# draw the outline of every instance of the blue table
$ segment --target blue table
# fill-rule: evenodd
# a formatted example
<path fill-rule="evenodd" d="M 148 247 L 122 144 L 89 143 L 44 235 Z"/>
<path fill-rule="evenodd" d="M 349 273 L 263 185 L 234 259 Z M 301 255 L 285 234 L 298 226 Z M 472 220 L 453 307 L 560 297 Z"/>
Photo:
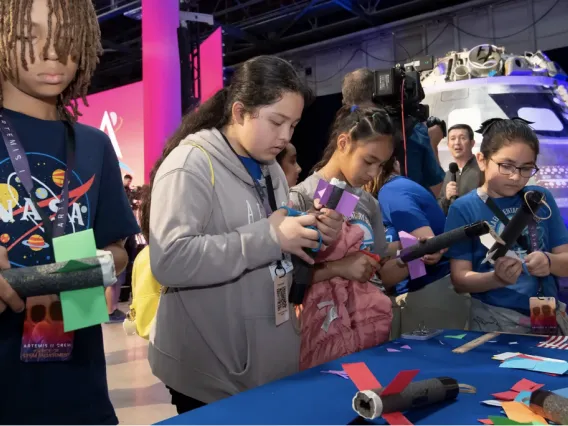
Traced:
<path fill-rule="evenodd" d="M 321 374 L 321 370 L 341 370 L 341 363 L 365 362 L 384 387 L 389 383 L 400 370 L 419 368 L 420 372 L 414 380 L 445 376 L 455 378 L 460 383 L 472 385 L 477 388 L 477 394 L 460 394 L 456 401 L 409 412 L 404 415 L 414 424 L 478 424 L 477 419 L 486 418 L 490 415 L 501 416 L 501 408 L 482 405 L 481 401 L 494 399 L 490 394 L 509 390 L 518 380 L 525 378 L 545 385 L 545 389 L 552 390 L 568 387 L 568 379 L 564 376 L 553 376 L 528 371 L 499 368 L 500 362 L 491 359 L 493 355 L 505 352 L 516 352 L 568 360 L 568 350 L 542 349 L 535 346 L 544 339 L 526 336 L 500 335 L 495 343 L 486 343 L 465 354 L 453 354 L 452 350 L 477 337 L 483 333 L 468 332 L 466 337 L 461 340 L 447 338 L 443 336 L 463 334 L 463 331 L 447 331 L 439 336 L 427 341 L 420 341 L 400 339 L 317 367 L 167 420 L 159 424 L 169 425 L 184 424 L 288 424 L 331 424 L 346 425 L 357 417 L 350 404 L 357 390 L 352 382 L 335 375 Z M 387 348 L 400 348 L 401 345 L 410 345 L 411 349 L 393 353 L 387 352 Z M 377 419 L 375 424 L 386 424 L 382 419 Z"/>

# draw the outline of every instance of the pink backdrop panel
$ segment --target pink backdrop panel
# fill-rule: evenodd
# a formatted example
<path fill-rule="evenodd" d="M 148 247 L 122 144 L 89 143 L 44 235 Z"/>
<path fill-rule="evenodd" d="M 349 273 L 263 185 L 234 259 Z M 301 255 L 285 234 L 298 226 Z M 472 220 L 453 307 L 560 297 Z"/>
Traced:
<path fill-rule="evenodd" d="M 80 109 L 83 115 L 78 121 L 82 123 L 99 129 L 108 135 L 112 143 L 120 163 L 122 174 L 129 174 L 133 176 L 135 185 L 142 185 L 144 181 L 144 140 L 143 119 L 144 115 L 143 104 L 143 84 L 140 82 L 92 95 L 87 98 L 90 107 L 84 106 Z"/>

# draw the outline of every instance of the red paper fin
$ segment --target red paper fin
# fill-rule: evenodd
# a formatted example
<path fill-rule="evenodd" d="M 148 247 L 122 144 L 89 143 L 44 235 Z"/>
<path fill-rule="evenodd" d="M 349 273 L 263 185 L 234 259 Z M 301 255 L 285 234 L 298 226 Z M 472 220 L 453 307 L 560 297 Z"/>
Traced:
<path fill-rule="evenodd" d="M 359 391 L 375 389 L 381 388 L 382 386 L 372 373 L 364 362 L 360 362 L 358 363 L 342 364 L 342 368 L 348 375 L 351 380 L 355 385 Z"/>
<path fill-rule="evenodd" d="M 503 392 L 492 394 L 492 396 L 499 400 L 504 401 L 514 401 L 514 399 L 518 396 L 518 392 L 510 391 L 505 391 L 507 392 Z"/>
<path fill-rule="evenodd" d="M 523 379 L 516 383 L 511 389 L 511 390 L 516 392 L 531 391 L 531 392 L 536 390 L 539 389 L 544 386 L 543 384 L 539 384 L 523 378 Z"/>
<path fill-rule="evenodd" d="M 406 370 L 398 373 L 396 377 L 387 385 L 381 393 L 381 396 L 386 396 L 392 394 L 396 394 L 402 392 L 411 382 L 414 378 L 419 372 L 419 370 Z"/>
<path fill-rule="evenodd" d="M 479 422 L 486 425 L 494 425 L 494 423 L 489 419 L 478 419 Z"/>
<path fill-rule="evenodd" d="M 391 413 L 387 413 L 382 415 L 383 419 L 388 423 L 391 425 L 414 425 L 400 412 L 395 412 Z"/>

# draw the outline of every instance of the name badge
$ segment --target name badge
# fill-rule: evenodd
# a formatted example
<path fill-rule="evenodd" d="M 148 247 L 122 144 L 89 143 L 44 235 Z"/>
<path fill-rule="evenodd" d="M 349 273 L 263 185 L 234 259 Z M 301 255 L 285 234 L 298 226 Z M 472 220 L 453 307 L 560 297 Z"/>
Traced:
<path fill-rule="evenodd" d="M 284 264 L 285 261 L 280 261 L 270 266 L 270 270 L 274 286 L 274 296 L 275 318 L 275 324 L 278 326 L 286 322 L 290 319 L 289 305 L 288 300 L 287 271 Z"/>
<path fill-rule="evenodd" d="M 530 321 L 532 333 L 543 335 L 556 335 L 558 328 L 556 317 L 556 300 L 552 297 L 530 297 Z"/>
<path fill-rule="evenodd" d="M 64 332 L 63 319 L 61 304 L 58 297 L 54 295 L 52 296 L 40 296 L 27 298 L 26 303 L 26 317 L 24 322 L 21 351 L 20 357 L 21 361 L 29 363 L 34 362 L 45 362 L 68 361 L 71 357 L 73 348 L 74 332 Z"/>

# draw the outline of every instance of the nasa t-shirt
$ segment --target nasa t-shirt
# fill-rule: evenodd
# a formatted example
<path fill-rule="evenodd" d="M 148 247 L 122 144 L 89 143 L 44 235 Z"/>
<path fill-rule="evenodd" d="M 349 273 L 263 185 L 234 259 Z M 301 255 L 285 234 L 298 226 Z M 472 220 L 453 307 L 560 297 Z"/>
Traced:
<path fill-rule="evenodd" d="M 9 310 L 0 315 L 0 395 L 0 424 L 116 424 L 117 420 L 108 395 L 105 360 L 101 327 L 97 326 L 75 331 L 72 357 L 70 361 L 47 363 L 22 363 L 20 359 L 24 314 L 16 314 Z M 102 248 L 138 232 L 138 227 L 124 191 L 117 157 L 107 136 L 99 130 L 76 123 L 76 160 L 69 187 L 70 204 L 66 229 L 67 234 L 93 228 L 98 249 Z M 0 242 L 8 251 L 9 260 L 13 268 L 39 265 L 53 262 L 53 251 L 49 241 L 40 227 L 41 219 L 14 170 L 3 142 L 0 146 Z M 4 109 L 5 115 L 14 127 L 27 154 L 39 206 L 50 216 L 55 212 L 63 184 L 66 166 L 64 123 L 42 120 Z"/>

